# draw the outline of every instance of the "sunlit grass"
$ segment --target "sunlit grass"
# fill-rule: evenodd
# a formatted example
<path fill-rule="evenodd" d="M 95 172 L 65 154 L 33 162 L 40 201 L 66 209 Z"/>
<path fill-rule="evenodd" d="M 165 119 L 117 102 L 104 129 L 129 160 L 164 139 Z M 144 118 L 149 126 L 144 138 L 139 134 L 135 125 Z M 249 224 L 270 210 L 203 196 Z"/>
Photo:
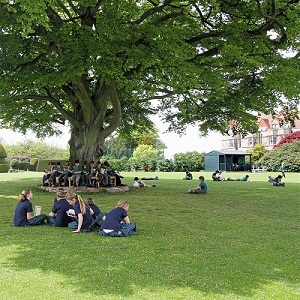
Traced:
<path fill-rule="evenodd" d="M 74 298 L 87 299 L 300 299 L 299 250 L 300 243 L 299 198 L 299 174 L 287 174 L 285 188 L 273 187 L 267 180 L 268 173 L 250 174 L 251 182 L 211 182 L 210 173 L 199 172 L 193 174 L 195 178 L 204 173 L 210 188 L 209 195 L 187 194 L 187 188 L 198 186 L 198 180 L 186 181 L 182 179 L 185 173 L 124 173 L 124 183 L 131 185 L 131 181 L 136 174 L 140 177 L 151 177 L 158 176 L 159 180 L 148 182 L 156 184 L 156 188 L 133 189 L 124 193 L 110 193 L 82 194 L 83 198 L 92 197 L 103 211 L 109 211 L 121 198 L 130 201 L 129 215 L 131 220 L 137 223 L 138 234 L 127 238 L 107 238 L 99 236 L 97 232 L 81 234 L 73 234 L 68 228 L 54 228 L 46 225 L 27 228 L 16 228 L 11 225 L 14 208 L 18 200 L 18 196 L 22 189 L 28 187 L 34 189 L 33 205 L 41 205 L 45 213 L 49 212 L 53 204 L 54 194 L 40 190 L 37 186 L 41 181 L 42 173 L 24 172 L 13 174 L 1 174 L 0 180 L 1 222 L 0 231 L 1 235 L 0 260 L 1 264 L 0 283 L 0 299 L 70 299 Z M 227 173 L 228 177 L 241 177 L 245 173 Z"/>

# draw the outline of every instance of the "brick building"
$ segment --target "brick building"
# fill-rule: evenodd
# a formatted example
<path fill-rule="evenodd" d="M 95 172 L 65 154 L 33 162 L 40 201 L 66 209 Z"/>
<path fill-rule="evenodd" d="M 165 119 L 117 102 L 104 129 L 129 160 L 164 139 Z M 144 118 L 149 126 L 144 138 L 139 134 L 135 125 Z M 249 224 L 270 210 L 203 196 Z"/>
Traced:
<path fill-rule="evenodd" d="M 249 134 L 244 137 L 240 134 L 233 136 L 224 136 L 222 139 L 222 149 L 225 150 L 235 149 L 236 150 L 247 150 L 253 148 L 256 142 L 266 145 L 266 150 L 270 150 L 282 139 L 292 133 L 296 131 L 300 131 L 300 120 L 296 118 L 294 126 L 289 122 L 285 123 L 283 117 L 279 115 L 275 117 L 271 115 L 261 115 L 258 119 L 258 132 L 254 134 Z"/>

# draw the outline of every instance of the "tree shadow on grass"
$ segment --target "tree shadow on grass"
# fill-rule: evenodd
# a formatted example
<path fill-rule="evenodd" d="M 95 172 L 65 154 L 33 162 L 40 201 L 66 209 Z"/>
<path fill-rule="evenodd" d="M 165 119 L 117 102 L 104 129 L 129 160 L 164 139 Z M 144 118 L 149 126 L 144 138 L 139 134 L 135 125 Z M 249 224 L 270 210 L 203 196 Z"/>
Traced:
<path fill-rule="evenodd" d="M 296 251 L 290 251 L 290 257 L 282 257 L 285 246 L 281 244 L 281 248 L 266 252 L 268 241 L 261 240 L 251 245 L 251 236 L 249 241 L 238 238 L 228 237 L 226 244 L 220 243 L 219 237 L 209 235 L 209 228 L 200 231 L 190 230 L 188 226 L 178 224 L 178 228 L 174 228 L 174 224 L 165 224 L 165 220 L 157 212 L 156 225 L 150 225 L 146 228 L 141 228 L 138 235 L 127 238 L 107 238 L 99 236 L 96 231 L 84 234 L 73 234 L 66 228 L 54 228 L 46 225 L 28 228 L 9 228 L 2 236 L 1 243 L 3 247 L 14 247 L 13 255 L 9 255 L 6 263 L 8 267 L 17 271 L 38 269 L 45 273 L 45 279 L 50 270 L 62 274 L 77 292 L 98 295 L 112 295 L 126 297 L 134 296 L 139 289 L 154 291 L 158 294 L 163 290 L 189 289 L 206 296 L 235 294 L 241 297 L 251 297 L 255 290 L 273 282 L 284 282 L 288 284 L 298 284 L 300 279 L 297 271 L 298 265 L 295 260 Z M 162 231 L 159 226 L 164 226 Z"/>

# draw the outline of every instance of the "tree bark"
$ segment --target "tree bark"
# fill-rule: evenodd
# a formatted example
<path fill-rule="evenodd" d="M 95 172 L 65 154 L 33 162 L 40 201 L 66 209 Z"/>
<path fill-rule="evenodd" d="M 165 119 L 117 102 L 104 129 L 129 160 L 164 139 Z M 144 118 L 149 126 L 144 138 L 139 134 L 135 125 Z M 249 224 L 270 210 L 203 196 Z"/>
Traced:
<path fill-rule="evenodd" d="M 81 162 L 85 160 L 89 161 L 93 160 L 98 161 L 105 151 L 104 146 L 105 139 L 113 133 L 117 128 L 121 120 L 121 105 L 118 97 L 115 83 L 112 81 L 109 85 L 105 84 L 97 85 L 94 95 L 88 97 L 83 85 L 76 90 L 76 98 L 79 100 L 76 103 L 75 111 L 72 119 L 69 119 L 71 126 L 71 136 L 69 141 L 70 149 L 70 161 L 73 162 L 78 158 Z"/>

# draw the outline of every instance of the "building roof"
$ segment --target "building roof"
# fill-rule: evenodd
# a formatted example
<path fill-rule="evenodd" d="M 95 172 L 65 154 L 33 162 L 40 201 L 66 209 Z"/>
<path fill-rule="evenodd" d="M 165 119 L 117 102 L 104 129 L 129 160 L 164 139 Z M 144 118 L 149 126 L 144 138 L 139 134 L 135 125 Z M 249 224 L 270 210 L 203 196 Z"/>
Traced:
<path fill-rule="evenodd" d="M 294 122 L 294 127 L 290 122 L 286 122 L 284 121 L 284 117 L 283 115 L 279 113 L 277 116 L 269 115 L 262 114 L 258 119 L 258 124 L 259 128 L 263 128 L 268 129 L 268 130 L 272 128 L 272 125 L 277 125 L 282 126 L 282 122 L 286 124 L 290 128 L 299 128 L 300 126 L 300 121 L 299 119 L 295 119 Z"/>
<path fill-rule="evenodd" d="M 211 154 L 215 154 L 228 155 L 251 155 L 251 154 L 242 150 L 214 150 L 210 152 L 205 155 Z"/>

